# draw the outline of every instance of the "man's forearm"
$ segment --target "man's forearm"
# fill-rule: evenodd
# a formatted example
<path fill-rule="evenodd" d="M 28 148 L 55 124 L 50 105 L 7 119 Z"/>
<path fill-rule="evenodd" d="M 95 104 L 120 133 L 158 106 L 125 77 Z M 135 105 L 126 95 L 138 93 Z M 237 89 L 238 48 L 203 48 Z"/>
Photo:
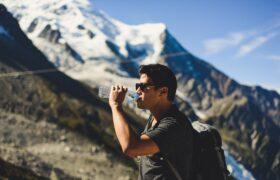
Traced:
<path fill-rule="evenodd" d="M 121 146 L 123 152 L 126 153 L 129 147 L 130 148 L 132 146 L 135 141 L 137 137 L 137 135 L 132 129 L 129 125 L 128 123 L 125 119 L 124 114 L 122 107 L 112 107 L 112 112 L 114 127 L 116 134 Z"/>

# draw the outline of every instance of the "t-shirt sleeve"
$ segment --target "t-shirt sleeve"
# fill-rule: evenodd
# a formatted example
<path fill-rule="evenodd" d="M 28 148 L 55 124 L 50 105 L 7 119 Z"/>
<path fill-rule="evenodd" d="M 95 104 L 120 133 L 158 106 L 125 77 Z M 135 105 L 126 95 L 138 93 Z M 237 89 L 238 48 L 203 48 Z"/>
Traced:
<path fill-rule="evenodd" d="M 145 134 L 148 136 L 156 143 L 160 150 L 160 152 L 166 155 L 168 154 L 177 147 L 177 144 L 181 141 L 178 141 L 181 136 L 182 139 L 182 130 L 180 126 L 176 121 L 175 119 L 171 117 L 167 117 L 167 118 L 162 119 L 159 124 L 155 129 L 151 129 L 146 132 Z"/>

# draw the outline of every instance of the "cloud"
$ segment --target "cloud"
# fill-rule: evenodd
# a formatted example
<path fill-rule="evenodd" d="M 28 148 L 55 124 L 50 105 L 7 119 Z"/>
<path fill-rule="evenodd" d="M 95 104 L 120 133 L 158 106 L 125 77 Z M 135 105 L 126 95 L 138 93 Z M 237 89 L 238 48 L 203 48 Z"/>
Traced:
<path fill-rule="evenodd" d="M 257 48 L 261 46 L 277 35 L 277 33 L 273 32 L 271 33 L 270 33 L 266 35 L 256 36 L 258 37 L 253 38 L 253 40 L 252 40 L 246 44 L 242 45 L 239 49 L 236 55 L 237 57 L 241 57 L 246 55 L 247 54 L 251 52 Z"/>
<path fill-rule="evenodd" d="M 230 47 L 236 46 L 238 45 L 245 39 L 246 35 L 245 33 L 239 32 L 234 32 L 236 33 L 231 33 L 226 36 L 227 37 L 221 38 L 215 38 L 204 41 L 204 54 L 208 55 L 213 54 L 219 53 L 220 52 Z"/>
<path fill-rule="evenodd" d="M 272 60 L 279 61 L 280 61 L 280 55 L 269 55 L 267 58 Z"/>
<path fill-rule="evenodd" d="M 236 57 L 241 57 L 246 55 L 264 44 L 275 36 L 276 36 L 279 31 L 280 27 L 280 19 L 278 18 L 275 20 L 271 20 L 270 22 L 255 28 L 251 29 L 252 30 L 242 31 L 232 32 L 223 37 L 217 38 L 208 39 L 203 42 L 203 51 L 202 53 L 206 55 L 210 55 L 219 53 L 231 48 L 237 49 Z"/>

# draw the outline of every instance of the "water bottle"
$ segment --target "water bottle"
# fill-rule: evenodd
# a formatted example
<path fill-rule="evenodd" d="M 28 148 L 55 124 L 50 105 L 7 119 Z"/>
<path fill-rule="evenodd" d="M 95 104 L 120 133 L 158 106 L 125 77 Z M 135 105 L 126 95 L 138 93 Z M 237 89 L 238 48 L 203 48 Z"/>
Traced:
<path fill-rule="evenodd" d="M 106 98 L 108 99 L 109 97 L 111 88 L 110 87 L 102 86 L 100 88 L 99 86 L 98 92 L 98 96 L 101 98 Z M 139 97 L 139 95 L 134 91 L 128 89 L 127 94 L 126 92 L 126 97 L 129 99 L 126 99 L 130 102 L 131 101 L 136 101 Z"/>

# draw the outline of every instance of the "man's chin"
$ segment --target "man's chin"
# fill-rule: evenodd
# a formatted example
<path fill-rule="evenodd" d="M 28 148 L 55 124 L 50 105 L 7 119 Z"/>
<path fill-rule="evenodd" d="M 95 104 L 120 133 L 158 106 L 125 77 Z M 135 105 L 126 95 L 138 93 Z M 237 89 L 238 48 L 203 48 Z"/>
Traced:
<path fill-rule="evenodd" d="M 147 108 L 136 106 L 140 109 L 145 109 Z"/>
<path fill-rule="evenodd" d="M 144 105 L 139 102 L 137 102 L 137 108 L 141 109 L 145 109 L 145 107 L 143 106 Z"/>
<path fill-rule="evenodd" d="M 142 109 L 144 109 L 141 105 L 137 104 L 137 108 Z"/>

